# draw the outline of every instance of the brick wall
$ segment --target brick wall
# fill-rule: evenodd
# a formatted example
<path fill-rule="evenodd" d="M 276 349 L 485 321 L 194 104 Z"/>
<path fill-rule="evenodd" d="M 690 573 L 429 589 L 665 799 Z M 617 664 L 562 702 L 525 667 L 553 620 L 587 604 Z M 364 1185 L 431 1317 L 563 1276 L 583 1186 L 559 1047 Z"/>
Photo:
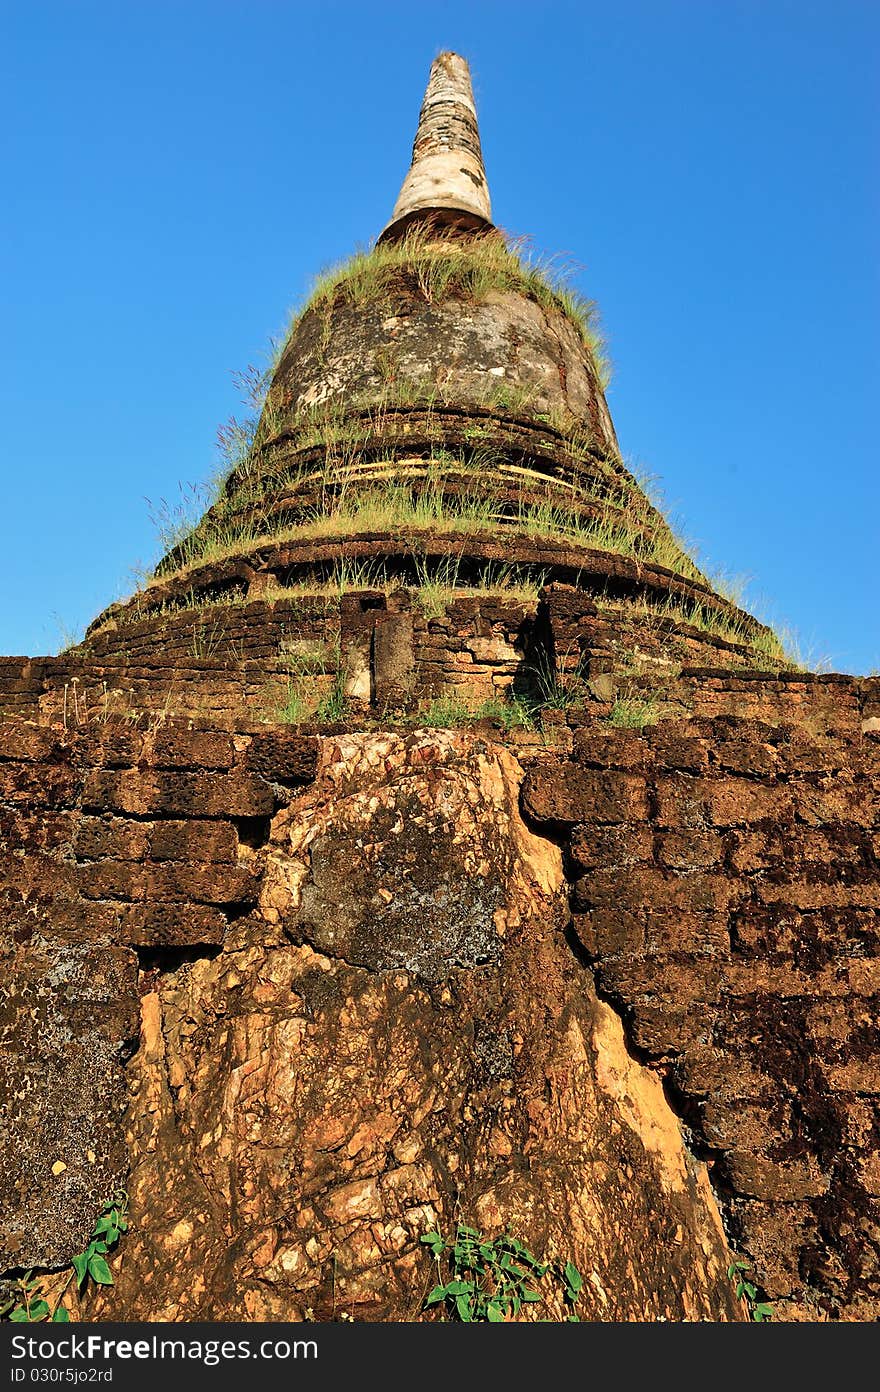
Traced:
<path fill-rule="evenodd" d="M 880 891 L 880 738 L 872 734 L 815 739 L 802 727 L 717 716 L 665 724 L 644 732 L 583 729 L 576 733 L 570 759 L 531 771 L 524 787 L 524 806 L 533 819 L 563 837 L 570 879 L 573 939 L 596 973 L 598 988 L 622 1012 L 637 1053 L 660 1068 L 697 1149 L 713 1162 L 713 1176 L 735 1243 L 752 1259 L 762 1284 L 781 1312 L 796 1318 L 835 1316 L 876 1319 L 880 1311 Z"/>
<path fill-rule="evenodd" d="M 591 597 L 556 585 L 539 605 L 499 595 L 461 596 L 431 613 L 407 592 L 361 591 L 333 600 L 322 597 L 263 600 L 177 612 L 93 635 L 87 644 L 54 658 L 0 658 L 0 714 L 59 721 L 74 728 L 121 716 L 133 718 L 144 712 L 232 721 L 277 718 L 295 682 L 316 700 L 330 690 L 341 668 L 352 700 L 383 712 L 452 691 L 473 707 L 502 693 L 539 694 L 540 674 L 553 670 L 564 683 L 577 673 L 589 680 L 590 716 L 606 716 L 615 695 L 643 697 L 657 705 L 657 714 L 738 714 L 770 720 L 848 721 L 854 730 L 863 718 L 880 718 L 880 680 L 757 669 L 723 640 L 664 620 L 634 629 L 632 615 L 600 613 Z"/>
<path fill-rule="evenodd" d="M 880 739 L 874 729 L 878 682 L 800 679 L 797 694 L 798 723 L 717 715 L 670 720 L 641 731 L 615 729 L 585 711 L 556 714 L 553 746 L 533 739 L 519 754 L 528 765 L 522 807 L 542 833 L 562 841 L 571 887 L 571 947 L 625 1020 L 631 1047 L 661 1073 L 694 1148 L 707 1158 L 732 1239 L 783 1316 L 875 1319 L 880 1313 L 880 1055 Z M 268 819 L 314 771 L 318 741 L 289 727 L 156 721 L 144 730 L 111 720 L 82 731 L 36 725 L 7 716 L 0 739 L 0 837 L 4 986 L 0 996 L 0 1029 L 6 1062 L 2 1190 L 8 1199 L 4 1233 L 19 1266 L 45 1259 L 85 1233 L 97 1199 L 125 1173 L 125 1152 L 114 1124 L 124 1093 L 124 1061 L 136 1046 L 138 974 L 214 950 L 257 900 Z M 85 1127 L 97 1160 L 52 1176 L 52 1159 Z M 789 711 L 793 683 L 745 685 L 765 711 Z M 28 1247 L 36 1210 L 50 1216 L 51 1249 Z M 729 674 L 702 681 L 702 697 L 742 694 Z"/>
<path fill-rule="evenodd" d="M 138 970 L 170 950 L 178 964 L 186 953 L 210 951 L 223 941 L 227 928 L 255 904 L 259 881 L 253 853 L 273 811 L 314 772 L 317 743 L 289 729 L 192 730 L 168 724 L 145 732 L 108 723 L 95 737 L 8 720 L 0 736 L 0 1234 L 6 1268 L 52 1264 L 83 1245 L 100 1204 L 126 1176 L 127 1159 L 119 1122 L 127 1100 L 124 1064 L 139 1042 Z M 62 1173 L 51 1168 L 63 1156 Z"/>

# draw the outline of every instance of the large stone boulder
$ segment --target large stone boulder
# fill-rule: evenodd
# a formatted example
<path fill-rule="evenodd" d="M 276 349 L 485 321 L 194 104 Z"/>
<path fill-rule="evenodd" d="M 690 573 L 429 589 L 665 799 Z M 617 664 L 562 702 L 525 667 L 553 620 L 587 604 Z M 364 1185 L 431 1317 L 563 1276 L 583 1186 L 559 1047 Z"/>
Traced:
<path fill-rule="evenodd" d="M 252 850 L 263 877 L 258 908 L 232 925 L 222 949 L 155 973 L 144 985 L 141 1049 L 130 1064 L 132 1093 L 128 1119 L 133 1224 L 111 1293 L 91 1298 L 86 1318 L 211 1319 L 416 1319 L 435 1272 L 420 1236 L 435 1228 L 447 1234 L 460 1219 L 490 1236 L 509 1231 L 543 1259 L 573 1260 L 585 1277 L 580 1317 L 610 1320 L 741 1318 L 724 1270 L 730 1258 L 704 1168 L 688 1151 L 658 1079 L 626 1053 L 620 1019 L 594 995 L 591 974 L 564 933 L 568 916 L 559 849 L 527 828 L 517 807 L 522 771 L 509 751 L 472 735 L 430 731 L 411 735 L 362 734 L 323 738 L 317 778 L 273 816 L 267 844 Z M 565 1317 L 558 1294 L 549 1293 L 537 1316 Z"/>

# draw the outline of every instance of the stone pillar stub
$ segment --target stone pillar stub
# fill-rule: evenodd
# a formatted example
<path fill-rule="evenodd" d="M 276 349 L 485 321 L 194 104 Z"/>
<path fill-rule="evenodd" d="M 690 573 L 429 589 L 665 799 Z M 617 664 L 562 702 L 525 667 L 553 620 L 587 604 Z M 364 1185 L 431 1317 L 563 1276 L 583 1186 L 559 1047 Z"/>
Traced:
<path fill-rule="evenodd" d="M 397 701 L 405 700 L 411 691 L 414 671 L 413 620 L 410 613 L 403 612 L 379 617 L 373 632 L 373 664 L 374 700 L 379 707 Z"/>

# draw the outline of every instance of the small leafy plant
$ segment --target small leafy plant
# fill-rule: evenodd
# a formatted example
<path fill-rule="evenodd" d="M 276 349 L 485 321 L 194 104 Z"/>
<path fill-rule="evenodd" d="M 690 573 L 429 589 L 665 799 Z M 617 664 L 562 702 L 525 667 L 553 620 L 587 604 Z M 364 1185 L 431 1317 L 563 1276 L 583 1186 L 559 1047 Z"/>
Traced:
<path fill-rule="evenodd" d="M 735 1284 L 735 1294 L 737 1298 L 745 1300 L 751 1319 L 756 1322 L 764 1322 L 773 1318 L 773 1307 L 768 1303 L 759 1301 L 757 1289 L 753 1282 L 747 1279 L 747 1274 L 751 1269 L 748 1263 L 741 1260 L 734 1260 L 730 1265 L 727 1272 L 728 1278 Z"/>
<path fill-rule="evenodd" d="M 121 1235 L 128 1230 L 127 1212 L 128 1198 L 124 1191 L 120 1191 L 103 1205 L 85 1250 L 72 1258 L 72 1265 L 76 1274 L 78 1289 L 82 1289 L 87 1277 L 92 1279 L 96 1284 L 108 1286 L 113 1284 L 113 1277 L 106 1259 L 106 1254 L 118 1244 Z"/>
<path fill-rule="evenodd" d="M 60 1280 L 54 1273 L 35 1275 L 32 1269 L 17 1281 L 18 1294 L 0 1308 L 0 1319 L 12 1322 L 69 1322 L 69 1313 L 61 1302 L 72 1280 L 76 1279 L 77 1289 L 81 1291 L 89 1279 L 99 1286 L 111 1286 L 115 1283 L 107 1261 L 107 1255 L 118 1243 L 120 1238 L 128 1229 L 127 1213 L 128 1197 L 124 1190 L 120 1190 L 104 1203 L 85 1249 L 72 1257 L 70 1269 L 60 1274 Z"/>
<path fill-rule="evenodd" d="M 48 1289 L 45 1276 L 34 1276 L 33 1271 L 29 1271 L 17 1281 L 18 1300 L 14 1297 L 0 1309 L 0 1319 L 12 1322 L 69 1322 L 69 1314 L 66 1308 L 60 1304 L 61 1296 L 69 1283 L 70 1274 L 62 1290 L 57 1296 Z"/>
<path fill-rule="evenodd" d="M 449 1279 L 434 1286 L 425 1299 L 424 1308 L 443 1306 L 451 1320 L 461 1322 L 504 1322 L 517 1316 L 524 1305 L 540 1303 L 550 1291 L 536 1289 L 537 1284 L 549 1276 L 555 1278 L 571 1311 L 567 1320 L 578 1321 L 574 1308 L 583 1287 L 582 1277 L 574 1263 L 541 1263 L 524 1244 L 508 1233 L 490 1239 L 459 1222 L 452 1241 L 435 1231 L 422 1235 L 420 1241 L 429 1248 L 440 1270 L 444 1261 Z"/>

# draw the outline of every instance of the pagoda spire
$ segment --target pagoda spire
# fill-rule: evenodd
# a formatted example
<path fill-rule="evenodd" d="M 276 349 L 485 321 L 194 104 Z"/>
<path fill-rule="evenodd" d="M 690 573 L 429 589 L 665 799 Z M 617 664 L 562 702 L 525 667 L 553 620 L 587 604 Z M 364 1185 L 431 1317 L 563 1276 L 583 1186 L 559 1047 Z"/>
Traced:
<path fill-rule="evenodd" d="M 490 199 L 483 161 L 476 111 L 468 64 L 464 58 L 452 52 L 443 52 L 433 61 L 413 147 L 412 162 L 396 203 L 391 220 L 379 240 L 392 240 L 402 236 L 412 223 L 422 221 L 477 230 L 492 229 Z"/>

